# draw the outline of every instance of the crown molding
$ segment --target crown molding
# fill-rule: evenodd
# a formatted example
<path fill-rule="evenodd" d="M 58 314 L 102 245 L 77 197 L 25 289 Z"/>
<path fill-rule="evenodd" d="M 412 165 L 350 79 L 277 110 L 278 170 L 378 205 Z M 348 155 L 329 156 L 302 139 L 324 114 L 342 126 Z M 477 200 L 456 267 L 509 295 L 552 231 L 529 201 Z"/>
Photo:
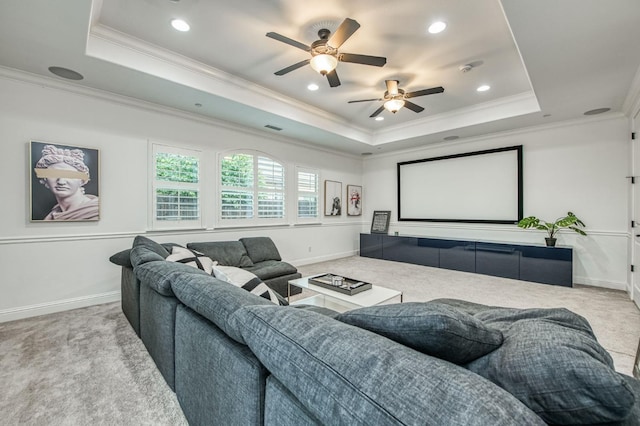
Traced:
<path fill-rule="evenodd" d="M 166 115 L 207 125 L 211 125 L 229 130 L 270 140 L 281 143 L 286 143 L 314 151 L 340 155 L 352 158 L 360 159 L 360 156 L 326 148 L 284 135 L 276 135 L 269 131 L 252 128 L 207 116 L 181 110 L 106 91 L 85 86 L 72 82 L 30 73 L 23 71 L 0 66 L 0 79 L 10 80 L 25 84 L 53 89 L 72 94 L 137 109 Z"/>
<path fill-rule="evenodd" d="M 436 115 L 379 130 L 374 135 L 373 145 L 379 145 L 399 140 L 398 135 L 402 135 L 402 139 L 407 139 L 485 123 L 527 114 L 539 112 L 540 108 L 537 99 L 532 91 L 528 91 L 515 95 L 498 99 L 493 101 L 477 104 L 449 112 Z"/>
<path fill-rule="evenodd" d="M 584 124 L 620 119 L 627 119 L 628 117 L 621 112 L 613 112 L 597 116 L 585 117 L 574 119 L 519 128 L 501 131 L 472 137 L 462 138 L 452 141 L 443 141 L 426 146 L 397 150 L 387 153 L 375 154 L 362 160 L 365 161 L 372 159 L 391 157 L 421 152 L 444 147 L 450 147 L 469 144 L 493 139 L 499 137 L 503 137 L 516 136 L 532 132 L 549 130 Z"/>
<path fill-rule="evenodd" d="M 91 27 L 87 40 L 86 55 L 142 72 L 216 96 L 223 98 L 304 124 L 325 130 L 362 143 L 371 144 L 372 132 L 356 126 L 339 116 L 298 101 L 261 86 L 163 48 L 148 43 L 99 24 Z"/>

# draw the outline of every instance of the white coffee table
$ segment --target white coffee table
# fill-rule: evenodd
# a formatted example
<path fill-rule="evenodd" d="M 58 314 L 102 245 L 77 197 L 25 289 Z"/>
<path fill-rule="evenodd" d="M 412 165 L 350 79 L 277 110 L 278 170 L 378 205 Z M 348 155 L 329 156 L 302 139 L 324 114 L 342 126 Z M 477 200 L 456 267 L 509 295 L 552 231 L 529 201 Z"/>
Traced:
<path fill-rule="evenodd" d="M 369 289 L 354 295 L 348 295 L 330 289 L 315 285 L 309 282 L 310 278 L 325 275 L 325 273 L 294 279 L 288 282 L 288 295 L 287 299 L 290 300 L 290 286 L 294 286 L 313 291 L 315 293 L 313 296 L 291 302 L 292 305 L 303 304 L 326 307 L 339 312 L 343 312 L 358 308 L 384 304 L 398 298 L 401 304 L 403 300 L 403 292 L 374 285 Z"/>

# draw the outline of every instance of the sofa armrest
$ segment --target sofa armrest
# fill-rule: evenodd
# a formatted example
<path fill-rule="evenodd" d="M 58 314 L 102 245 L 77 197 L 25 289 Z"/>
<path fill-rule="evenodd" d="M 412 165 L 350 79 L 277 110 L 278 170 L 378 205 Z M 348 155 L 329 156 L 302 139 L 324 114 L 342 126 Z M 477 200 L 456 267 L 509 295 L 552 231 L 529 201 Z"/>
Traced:
<path fill-rule="evenodd" d="M 131 262 L 130 255 L 131 249 L 127 249 L 114 254 L 109 258 L 110 262 L 116 265 L 130 268 L 134 268 Z"/>

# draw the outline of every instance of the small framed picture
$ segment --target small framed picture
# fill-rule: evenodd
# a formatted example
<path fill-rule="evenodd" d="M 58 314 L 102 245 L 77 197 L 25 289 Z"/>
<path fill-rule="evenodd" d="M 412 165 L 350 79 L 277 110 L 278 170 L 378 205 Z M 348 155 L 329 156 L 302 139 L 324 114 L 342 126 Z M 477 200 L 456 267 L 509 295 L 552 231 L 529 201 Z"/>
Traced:
<path fill-rule="evenodd" d="M 349 216 L 360 216 L 362 213 L 362 186 L 354 185 L 347 185 L 347 214 Z"/>
<path fill-rule="evenodd" d="M 391 211 L 374 211 L 371 229 L 371 233 L 376 233 L 387 234 L 388 232 L 390 220 Z"/>
<path fill-rule="evenodd" d="M 341 216 L 342 212 L 342 183 L 335 181 L 325 180 L 324 196 L 325 198 L 325 216 Z"/>
<path fill-rule="evenodd" d="M 30 141 L 29 167 L 30 173 L 30 218 L 32 222 L 98 221 L 100 217 L 99 182 L 99 151 L 95 149 L 33 141 Z"/>

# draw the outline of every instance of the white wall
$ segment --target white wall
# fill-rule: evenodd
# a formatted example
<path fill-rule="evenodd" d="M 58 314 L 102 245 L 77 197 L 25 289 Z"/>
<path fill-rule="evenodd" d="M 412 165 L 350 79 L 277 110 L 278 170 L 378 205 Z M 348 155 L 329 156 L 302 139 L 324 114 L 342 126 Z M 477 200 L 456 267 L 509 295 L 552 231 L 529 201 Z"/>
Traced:
<path fill-rule="evenodd" d="M 202 149 L 213 162 L 218 152 L 243 148 L 263 151 L 284 162 L 291 178 L 296 165 L 320 169 L 322 182 L 326 179 L 343 182 L 343 194 L 347 184 L 361 184 L 362 162 L 360 158 L 308 148 L 301 142 L 287 141 L 277 135 L 255 131 L 243 131 L 232 126 L 131 101 L 94 91 L 29 76 L 16 79 L 0 76 L 0 140 L 3 166 L 0 170 L 4 199 L 0 224 L 0 265 L 2 272 L 0 287 L 0 322 L 119 299 L 120 269 L 108 261 L 109 256 L 130 246 L 135 235 L 144 234 L 147 229 L 147 164 L 148 140 Z M 101 158 L 100 182 L 101 216 L 100 222 L 49 223 L 29 221 L 29 176 L 28 143 L 32 140 L 100 149 Z M 363 217 L 348 217 L 345 210 L 342 217 L 321 217 L 321 224 L 239 229 L 214 229 L 213 219 L 207 220 L 208 231 L 148 233 L 149 237 L 162 242 L 234 240 L 243 236 L 269 235 L 273 238 L 284 259 L 298 265 L 356 254 Z"/>
<path fill-rule="evenodd" d="M 196 232 L 170 232 L 146 234 L 158 241 L 184 243 L 189 241 L 234 240 L 242 236 L 271 235 L 285 259 L 297 265 L 357 254 L 359 232 L 368 232 L 373 210 L 396 210 L 396 162 L 519 144 L 524 144 L 525 215 L 534 215 L 551 220 L 571 209 L 588 224 L 588 238 L 561 232 L 558 244 L 574 245 L 574 280 L 579 283 L 623 289 L 627 288 L 628 216 L 627 194 L 628 156 L 628 121 L 623 118 L 593 119 L 393 154 L 371 157 L 365 160 L 310 148 L 302 142 L 287 141 L 275 134 L 239 130 L 229 126 L 45 79 L 30 77 L 12 79 L 4 75 L 0 77 L 0 136 L 3 164 L 0 169 L 4 198 L 0 231 L 0 266 L 3 272 L 0 284 L 0 322 L 119 299 L 119 269 L 108 262 L 108 256 L 131 245 L 133 236 L 147 232 L 147 158 L 148 140 L 204 149 L 212 159 L 220 151 L 239 148 L 262 150 L 289 164 L 288 172 L 293 174 L 293 164 L 321 169 L 321 178 L 343 182 L 343 193 L 347 184 L 363 184 L 363 217 L 322 218 L 322 224 L 244 229 L 212 229 Z M 101 151 L 101 220 L 97 222 L 63 223 L 29 223 L 29 179 L 28 142 L 32 140 L 97 148 Z M 541 242 L 544 234 L 511 226 L 392 222 L 390 232 L 412 235 L 536 243 Z"/>
<path fill-rule="evenodd" d="M 397 162 L 523 144 L 524 216 L 533 215 L 551 222 L 571 210 L 586 223 L 588 236 L 582 237 L 572 231 L 562 231 L 558 236 L 558 244 L 574 246 L 574 282 L 583 284 L 628 290 L 628 191 L 629 160 L 630 150 L 627 118 L 615 116 L 571 122 L 446 144 L 365 159 L 363 176 L 365 217 L 371 218 L 374 210 L 392 210 L 390 233 L 397 232 L 401 235 L 408 235 L 474 239 L 528 243 L 544 243 L 542 231 L 523 230 L 514 225 L 487 225 L 397 221 Z"/>

